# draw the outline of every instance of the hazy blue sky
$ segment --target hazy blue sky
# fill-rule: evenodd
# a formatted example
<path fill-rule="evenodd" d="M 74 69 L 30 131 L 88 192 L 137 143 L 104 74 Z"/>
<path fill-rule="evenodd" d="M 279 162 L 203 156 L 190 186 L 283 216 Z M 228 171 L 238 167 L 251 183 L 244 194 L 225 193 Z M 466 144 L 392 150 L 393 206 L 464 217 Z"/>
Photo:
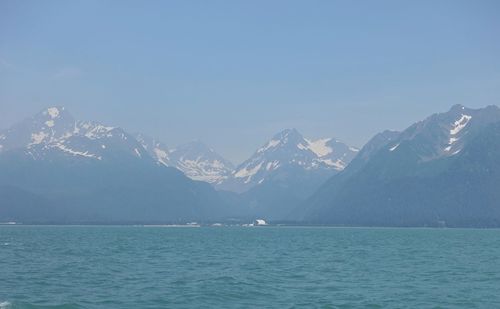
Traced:
<path fill-rule="evenodd" d="M 385 129 L 401 129 L 433 112 L 442 111 L 457 103 L 475 107 L 500 103 L 500 1 L 271 1 L 65 1 L 0 1 L 0 129 L 51 105 L 65 105 L 78 119 L 94 120 L 159 137 L 169 146 L 199 138 L 233 161 L 240 162 L 280 129 L 294 127 L 309 137 L 334 136 L 359 147 L 374 134 Z"/>

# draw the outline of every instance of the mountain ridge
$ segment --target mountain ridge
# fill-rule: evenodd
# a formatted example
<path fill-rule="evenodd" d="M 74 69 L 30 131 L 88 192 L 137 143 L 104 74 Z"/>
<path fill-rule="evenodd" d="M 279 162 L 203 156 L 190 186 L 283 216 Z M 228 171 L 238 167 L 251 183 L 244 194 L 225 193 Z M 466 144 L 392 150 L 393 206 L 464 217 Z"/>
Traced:
<path fill-rule="evenodd" d="M 0 219 L 8 221 L 45 222 L 147 222 L 156 221 L 173 222 L 222 218 L 232 211 L 209 184 L 190 180 L 179 170 L 158 164 L 132 135 L 117 127 L 109 127 L 98 123 L 77 121 L 62 108 L 51 107 L 36 115 L 17 124 L 1 133 L 0 170 L 0 184 L 3 194 L 0 198 Z M 44 216 L 37 216 L 38 212 L 32 212 L 34 203 L 38 203 Z"/>
<path fill-rule="evenodd" d="M 237 166 L 229 179 L 217 186 L 218 189 L 227 190 L 242 193 L 252 188 L 265 182 L 267 178 L 290 166 L 298 166 L 305 170 L 326 170 L 339 171 L 345 168 L 358 151 L 356 148 L 347 145 L 333 138 L 326 138 L 314 140 L 305 139 L 295 128 L 290 129 L 286 129 L 276 134 L 267 142 L 254 152 L 252 156 Z"/>
<path fill-rule="evenodd" d="M 345 170 L 329 180 L 294 213 L 297 219 L 324 224 L 394 226 L 463 226 L 490 227 L 500 225 L 500 212 L 495 201 L 500 200 L 495 188 L 500 185 L 500 169 L 494 154 L 500 154 L 500 144 L 492 138 L 500 134 L 500 108 L 493 106 L 477 109 L 470 109 L 460 105 L 455 105 L 448 112 L 434 114 L 400 132 L 383 135 L 377 135 L 367 143 L 360 153 Z M 479 142 L 488 139 L 489 143 Z"/>

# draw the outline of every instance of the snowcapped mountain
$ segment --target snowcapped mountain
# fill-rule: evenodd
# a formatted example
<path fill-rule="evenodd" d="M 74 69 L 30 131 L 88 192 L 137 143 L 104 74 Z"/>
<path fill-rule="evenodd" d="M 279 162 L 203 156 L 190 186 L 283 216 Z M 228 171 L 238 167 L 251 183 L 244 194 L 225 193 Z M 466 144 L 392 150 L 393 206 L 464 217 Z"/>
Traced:
<path fill-rule="evenodd" d="M 64 155 L 84 159 L 96 160 L 117 159 L 117 156 L 148 160 L 154 160 L 163 165 L 179 169 L 189 178 L 216 184 L 228 178 L 234 167 L 230 162 L 202 143 L 197 141 L 182 145 L 170 151 L 165 144 L 159 141 L 141 134 L 131 135 L 118 127 L 113 127 L 90 121 L 78 121 L 63 107 L 51 107 L 19 123 L 4 132 L 0 132 L 0 152 L 15 149 L 24 149 L 25 153 L 36 159 L 49 155 Z"/>
<path fill-rule="evenodd" d="M 64 108 L 58 107 L 51 107 L 30 118 L 23 121 L 0 133 L 0 151 L 4 151 L 24 147 L 29 147 L 34 145 L 45 144 L 61 139 L 67 136 L 71 136 L 77 130 L 75 120 Z"/>
<path fill-rule="evenodd" d="M 437 226 L 445 224 L 451 226 L 500 226 L 500 208 L 498 208 L 500 179 L 500 108 L 493 106 L 473 110 L 457 104 L 447 112 L 435 114 L 412 125 L 402 132 L 386 131 L 377 135 L 363 147 L 359 154 L 344 171 L 328 180 L 313 196 L 304 203 L 301 209 L 306 211 L 301 216 L 297 210 L 297 217 L 312 222 L 335 224 L 399 226 Z"/>
<path fill-rule="evenodd" d="M 166 145 L 159 141 L 141 134 L 137 134 L 136 138 L 148 152 L 152 157 L 156 159 L 159 164 L 176 168 L 183 172 L 186 176 L 194 180 L 203 181 L 216 185 L 227 179 L 230 175 L 234 167 L 232 163 L 225 159 L 211 148 L 199 141 L 193 141 L 176 147 L 175 149 L 169 150 Z"/>
<path fill-rule="evenodd" d="M 221 183 L 229 177 L 234 168 L 233 164 L 218 154 L 211 148 L 199 141 L 194 141 L 176 147 L 176 148 L 170 151 L 171 162 L 188 177 L 195 180 L 204 181 L 216 185 Z"/>
<path fill-rule="evenodd" d="M 312 172 L 316 170 L 329 170 L 333 172 L 337 172 L 343 170 L 356 154 L 359 150 L 332 138 L 313 140 L 306 139 L 295 129 L 287 129 L 277 134 L 269 141 L 255 152 L 250 158 L 238 166 L 227 180 L 219 185 L 218 188 L 237 192 L 243 192 L 263 183 L 268 179 L 286 171 L 291 168 Z"/>
<path fill-rule="evenodd" d="M 51 107 L 30 118 L 23 121 L 0 133 L 0 206 L 0 221 L 52 222 L 176 222 L 190 220 L 206 220 L 210 218 L 219 218 L 232 211 L 209 184 L 192 181 L 177 169 L 158 164 L 157 157 L 153 158 L 138 140 L 120 128 L 107 126 L 93 122 L 76 121 L 63 107 Z M 160 154 L 161 144 L 154 143 L 153 153 Z"/>
<path fill-rule="evenodd" d="M 164 143 L 160 141 L 140 133 L 136 134 L 135 133 L 135 137 L 146 151 L 160 164 L 167 166 L 171 166 L 170 161 L 170 157 L 168 147 Z"/>
<path fill-rule="evenodd" d="M 418 157 L 420 161 L 428 161 L 456 155 L 461 152 L 464 146 L 474 135 L 478 129 L 490 124 L 499 120 L 499 109 L 495 106 L 491 106 L 481 109 L 473 109 L 467 108 L 461 105 L 454 105 L 448 112 L 444 113 L 435 114 L 422 121 L 416 123 L 400 133 L 398 137 L 392 140 L 386 147 L 389 152 L 397 152 L 404 148 L 411 147 L 414 153 Z"/>
<path fill-rule="evenodd" d="M 51 107 L 23 121 L 0 133 L 0 153 L 16 149 L 23 149 L 25 153 L 35 159 L 40 159 L 53 154 L 70 156 L 83 159 L 98 160 L 115 159 L 118 154 L 123 157 L 123 155 L 133 158 L 150 158 L 142 147 L 133 137 L 120 128 L 110 127 L 94 122 L 76 121 L 71 114 L 66 111 L 64 107 Z"/>

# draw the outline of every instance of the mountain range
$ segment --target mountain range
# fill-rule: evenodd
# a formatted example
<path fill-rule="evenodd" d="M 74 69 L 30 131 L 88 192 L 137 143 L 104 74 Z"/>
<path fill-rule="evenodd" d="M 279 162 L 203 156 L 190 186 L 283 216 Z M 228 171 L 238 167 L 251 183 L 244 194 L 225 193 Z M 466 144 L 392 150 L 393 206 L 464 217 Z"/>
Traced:
<path fill-rule="evenodd" d="M 343 170 L 354 157 L 358 150 L 332 138 L 319 139 L 314 141 L 305 138 L 295 129 L 287 129 L 277 134 L 260 148 L 248 159 L 236 167 L 228 179 L 218 185 L 218 188 L 238 192 L 245 192 L 265 182 L 277 178 L 288 169 L 296 169 L 304 172 L 327 171 L 331 171 L 332 175 L 339 171 Z"/>
<path fill-rule="evenodd" d="M 142 144 L 144 149 L 160 164 L 177 168 L 189 178 L 210 183 L 217 189 L 225 200 L 239 209 L 240 215 L 248 217 L 264 217 L 270 219 L 280 219 L 285 217 L 297 206 L 316 190 L 329 178 L 345 168 L 355 156 L 359 150 L 343 143 L 333 138 L 327 138 L 312 140 L 305 138 L 295 129 L 286 129 L 274 136 L 261 147 L 247 160 L 235 167 L 227 160 L 199 141 L 188 143 L 169 150 L 164 143 L 140 134 L 136 135 L 137 140 Z"/>
<path fill-rule="evenodd" d="M 496 105 L 480 109 L 470 109 L 460 105 L 454 105 L 448 112 L 435 114 L 412 125 L 402 132 L 387 131 L 377 135 L 365 145 L 358 155 L 345 170 L 330 179 L 295 212 L 296 219 L 311 222 L 325 224 L 369 226 L 439 226 L 462 227 L 500 227 L 500 123 L 500 110 Z"/>
<path fill-rule="evenodd" d="M 304 138 L 294 129 L 285 130 L 277 135 L 249 159 L 237 167 L 200 141 L 194 141 L 169 149 L 163 142 L 140 133 L 130 134 L 121 128 L 109 126 L 97 122 L 76 120 L 64 107 L 51 107 L 0 133 L 0 185 L 5 206 L 0 209 L 0 219 L 35 221 L 41 218 L 33 210 L 34 205 L 46 205 L 41 219 L 48 221 L 156 221 L 207 220 L 234 216 L 279 218 L 303 200 L 330 176 L 343 169 L 354 156 L 357 150 L 331 138 L 311 141 Z"/>
<path fill-rule="evenodd" d="M 143 134 L 135 134 L 136 138 L 147 152 L 160 164 L 176 168 L 183 172 L 186 176 L 194 180 L 202 181 L 216 185 L 220 184 L 228 178 L 234 168 L 233 164 L 200 141 L 194 141 L 178 146 L 171 150 L 162 142 L 152 138 L 148 137 Z"/>
<path fill-rule="evenodd" d="M 120 128 L 107 126 L 93 122 L 76 121 L 63 107 L 51 107 L 31 118 L 27 119 L 0 133 L 0 206 L 0 219 L 29 222 L 173 222 L 198 219 L 214 219 L 231 213 L 215 190 L 207 183 L 194 181 L 186 177 L 179 170 L 159 164 L 133 136 Z"/>
<path fill-rule="evenodd" d="M 139 133 L 134 136 L 149 154 L 153 158 L 160 164 L 176 168 L 183 172 L 186 176 L 194 180 L 203 181 L 211 184 L 218 190 L 229 191 L 237 193 L 243 193 L 261 185 L 266 181 L 268 182 L 278 178 L 289 169 L 295 169 L 304 173 L 330 176 L 344 169 L 353 158 L 359 150 L 354 147 L 349 146 L 333 138 L 327 138 L 315 140 L 306 139 L 295 129 L 287 129 L 277 134 L 260 148 L 247 160 L 235 167 L 231 162 L 200 141 L 194 141 L 169 149 L 163 142 Z"/>
<path fill-rule="evenodd" d="M 228 179 L 217 186 L 218 190 L 227 190 L 240 193 L 233 197 L 233 202 L 243 206 L 251 215 L 265 217 L 271 219 L 283 219 L 296 207 L 315 191 L 329 178 L 345 168 L 357 153 L 358 149 L 347 145 L 333 138 L 328 138 L 313 140 L 305 138 L 295 129 L 287 129 L 275 135 L 261 147 L 248 159 L 236 167 Z"/>
<path fill-rule="evenodd" d="M 96 122 L 75 120 L 64 107 L 51 107 L 23 121 L 0 133 L 0 221 L 47 222 L 170 222 L 205 221 L 261 218 L 317 224 L 364 226 L 415 226 L 500 227 L 500 110 L 496 105 L 474 110 L 456 104 L 447 112 L 434 114 L 402 131 L 385 131 L 376 135 L 360 150 L 332 138 L 312 139 L 303 137 L 296 129 L 287 129 L 273 136 L 243 162 L 235 166 L 200 141 L 193 141 L 170 149 L 161 141 L 142 134 L 131 134 L 119 127 L 107 126 Z"/>

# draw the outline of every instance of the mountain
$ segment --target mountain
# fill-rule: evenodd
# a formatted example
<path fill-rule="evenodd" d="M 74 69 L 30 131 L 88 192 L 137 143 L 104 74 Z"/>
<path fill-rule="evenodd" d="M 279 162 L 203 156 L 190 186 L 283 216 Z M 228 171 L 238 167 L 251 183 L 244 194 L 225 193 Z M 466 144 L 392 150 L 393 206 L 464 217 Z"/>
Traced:
<path fill-rule="evenodd" d="M 35 160 L 53 156 L 65 155 L 76 158 L 94 160 L 117 160 L 119 154 L 123 160 L 126 157 L 135 157 L 151 160 L 147 153 L 136 140 L 122 129 L 108 126 L 93 122 L 76 121 L 63 107 L 50 107 L 31 118 L 27 119 L 0 133 L 0 154 L 13 150 L 23 149 L 24 153 L 29 155 Z"/>
<path fill-rule="evenodd" d="M 101 222 L 171 222 L 191 220 L 205 220 L 222 217 L 227 209 L 216 191 L 205 183 L 192 181 L 176 169 L 157 164 L 156 158 L 151 157 L 138 140 L 122 129 L 103 125 L 98 123 L 77 121 L 62 107 L 52 107 L 0 133 L 0 220 L 12 221 Z M 39 207 L 37 212 L 33 212 L 33 207 Z"/>
<path fill-rule="evenodd" d="M 148 152 L 152 157 L 156 159 L 159 164 L 176 168 L 183 172 L 186 176 L 194 180 L 207 182 L 215 185 L 219 184 L 228 178 L 231 172 L 234 168 L 233 164 L 200 141 L 195 141 L 178 146 L 174 150 L 169 150 L 166 145 L 159 141 L 141 134 L 137 134 L 136 138 Z"/>
<path fill-rule="evenodd" d="M 428 226 L 479 227 L 500 226 L 500 194 L 498 190 L 500 185 L 500 110 L 496 105 L 480 109 L 470 109 L 460 105 L 454 105 L 448 112 L 435 114 L 411 126 L 402 132 L 387 131 L 374 137 L 344 171 L 333 177 L 320 188 L 296 213 L 296 218 L 316 223 L 348 225 L 403 226 Z"/>
<path fill-rule="evenodd" d="M 358 150 L 332 138 L 313 140 L 306 139 L 295 129 L 287 129 L 277 134 L 254 153 L 251 157 L 236 168 L 228 179 L 216 187 L 220 190 L 225 190 L 239 193 L 237 203 L 245 205 L 251 215 L 264 217 L 270 219 L 284 219 L 292 209 L 315 191 L 327 179 L 345 168 L 357 153 Z"/>
<path fill-rule="evenodd" d="M 166 166 L 171 166 L 170 157 L 169 151 L 167 146 L 162 142 L 158 140 L 145 135 L 141 133 L 139 133 L 134 136 L 136 139 L 148 153 L 149 155 L 157 161 L 157 163 Z"/>
<path fill-rule="evenodd" d="M 231 177 L 217 187 L 221 189 L 238 192 L 244 192 L 273 178 L 278 177 L 289 169 L 298 169 L 306 172 L 311 171 L 329 171 L 333 173 L 343 170 L 356 154 L 358 150 L 332 138 L 322 139 L 312 141 L 305 138 L 295 129 L 287 129 L 277 134 L 269 141 L 256 151 L 252 156 L 237 167 L 232 173 Z"/>
<path fill-rule="evenodd" d="M 192 179 L 206 182 L 217 185 L 226 180 L 230 175 L 234 167 L 232 163 L 225 159 L 220 155 L 200 141 L 195 141 L 177 146 L 175 149 L 171 150 L 170 155 L 172 162 L 176 162 L 174 166 L 183 172 L 187 176 Z"/>

